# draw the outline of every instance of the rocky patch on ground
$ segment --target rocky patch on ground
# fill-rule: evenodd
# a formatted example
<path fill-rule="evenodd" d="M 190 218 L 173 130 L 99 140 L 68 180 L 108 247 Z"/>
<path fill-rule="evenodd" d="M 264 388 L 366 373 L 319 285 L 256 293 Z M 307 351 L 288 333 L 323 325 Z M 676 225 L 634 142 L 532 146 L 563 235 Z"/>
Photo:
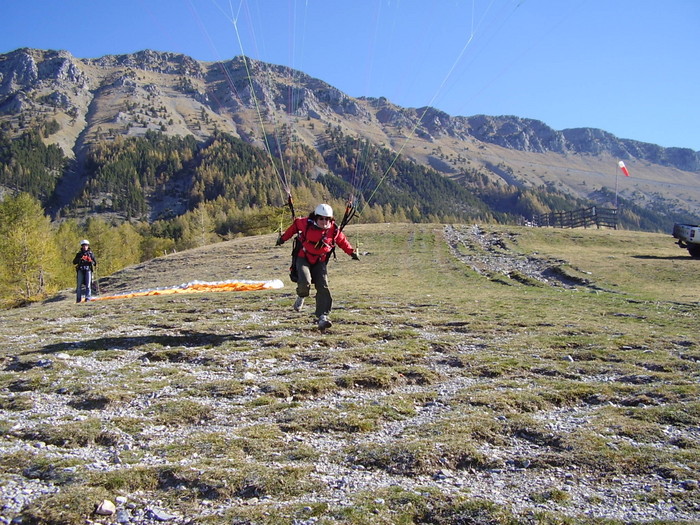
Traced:
<path fill-rule="evenodd" d="M 490 278 L 504 277 L 524 283 L 536 283 L 567 288 L 572 288 L 592 286 L 589 280 L 567 274 L 563 267 L 565 261 L 540 258 L 535 255 L 524 255 L 516 252 L 507 245 L 515 241 L 515 236 L 496 232 L 489 232 L 477 224 L 470 227 L 456 228 L 452 226 L 445 226 L 445 237 L 455 257 L 472 267 L 474 271 Z"/>

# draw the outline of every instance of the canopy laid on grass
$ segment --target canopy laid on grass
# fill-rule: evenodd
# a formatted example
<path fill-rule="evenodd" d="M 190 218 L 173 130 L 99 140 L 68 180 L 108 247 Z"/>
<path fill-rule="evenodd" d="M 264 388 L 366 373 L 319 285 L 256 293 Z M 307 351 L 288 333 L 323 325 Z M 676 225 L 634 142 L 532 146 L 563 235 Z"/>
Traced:
<path fill-rule="evenodd" d="M 282 288 L 284 286 L 281 280 L 259 281 L 251 281 L 247 280 L 237 281 L 230 281 L 224 281 L 212 282 L 194 281 L 171 287 L 166 287 L 134 291 L 105 296 L 92 297 L 94 301 L 101 300 L 129 298 L 145 296 L 155 296 L 175 294 L 214 292 L 249 291 L 276 289 Z"/>

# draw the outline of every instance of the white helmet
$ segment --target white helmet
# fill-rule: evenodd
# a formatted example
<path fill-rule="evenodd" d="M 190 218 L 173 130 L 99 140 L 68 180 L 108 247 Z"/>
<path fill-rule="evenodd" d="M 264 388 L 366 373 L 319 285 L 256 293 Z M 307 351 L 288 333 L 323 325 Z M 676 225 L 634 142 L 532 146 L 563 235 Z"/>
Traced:
<path fill-rule="evenodd" d="M 314 212 L 317 216 L 329 217 L 333 218 L 333 211 L 330 205 L 326 204 L 319 204 L 316 208 Z"/>
<path fill-rule="evenodd" d="M 83 245 L 88 245 L 89 247 L 90 243 L 87 239 L 85 239 L 80 242 L 81 247 Z"/>

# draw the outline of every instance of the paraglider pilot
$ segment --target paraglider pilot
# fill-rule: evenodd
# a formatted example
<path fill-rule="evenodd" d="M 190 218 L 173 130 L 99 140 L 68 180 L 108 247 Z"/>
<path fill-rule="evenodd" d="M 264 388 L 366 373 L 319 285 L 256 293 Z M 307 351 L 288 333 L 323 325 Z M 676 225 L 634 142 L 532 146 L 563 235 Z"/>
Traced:
<path fill-rule="evenodd" d="M 294 304 L 294 309 L 299 312 L 303 307 L 305 298 L 309 296 L 311 284 L 314 284 L 316 291 L 316 307 L 315 314 L 318 319 L 318 328 L 324 330 L 332 325 L 328 317 L 332 307 L 332 297 L 328 283 L 327 266 L 328 260 L 336 245 L 355 260 L 359 260 L 359 256 L 346 237 L 338 227 L 333 217 L 333 210 L 329 204 L 319 204 L 308 217 L 298 217 L 279 237 L 276 244 L 280 245 L 290 239 L 296 234 L 297 238 L 294 250 L 292 274 L 296 268 L 297 298 Z"/>
<path fill-rule="evenodd" d="M 82 297 L 82 287 L 85 286 L 85 301 L 91 301 L 91 285 L 93 271 L 97 264 L 96 258 L 91 250 L 89 241 L 85 239 L 81 241 L 81 246 L 80 250 L 73 259 L 73 263 L 76 267 L 77 275 L 76 302 L 80 304 Z"/>

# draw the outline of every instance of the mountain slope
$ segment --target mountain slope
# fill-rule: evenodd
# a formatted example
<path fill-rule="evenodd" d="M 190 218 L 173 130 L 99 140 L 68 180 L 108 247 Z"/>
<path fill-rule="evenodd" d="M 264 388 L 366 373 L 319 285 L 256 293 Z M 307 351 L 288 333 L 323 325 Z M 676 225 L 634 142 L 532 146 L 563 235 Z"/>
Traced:
<path fill-rule="evenodd" d="M 281 135 L 283 149 L 296 142 L 323 154 L 326 130 L 333 128 L 376 144 L 456 179 L 471 169 L 487 175 L 493 182 L 527 188 L 544 187 L 609 205 L 611 192 L 617 185 L 619 196 L 644 207 L 698 216 L 700 152 L 679 148 L 668 148 L 617 137 L 598 129 L 553 130 L 542 122 L 510 116 L 451 116 L 431 108 L 402 108 L 383 98 L 352 98 L 322 81 L 286 67 L 267 64 L 238 57 L 226 62 L 205 63 L 180 54 L 145 51 L 129 55 L 107 56 L 96 59 L 77 59 L 65 51 L 19 50 L 0 56 L 0 125 L 11 134 L 55 122 L 45 140 L 59 145 L 76 163 L 59 187 L 59 197 L 64 204 L 79 192 L 88 148 L 121 135 L 142 137 L 148 130 L 174 135 L 191 135 L 204 142 L 220 130 L 261 148 Z M 615 164 L 624 158 L 633 176 L 620 178 Z M 328 166 L 318 165 L 322 173 Z"/>

